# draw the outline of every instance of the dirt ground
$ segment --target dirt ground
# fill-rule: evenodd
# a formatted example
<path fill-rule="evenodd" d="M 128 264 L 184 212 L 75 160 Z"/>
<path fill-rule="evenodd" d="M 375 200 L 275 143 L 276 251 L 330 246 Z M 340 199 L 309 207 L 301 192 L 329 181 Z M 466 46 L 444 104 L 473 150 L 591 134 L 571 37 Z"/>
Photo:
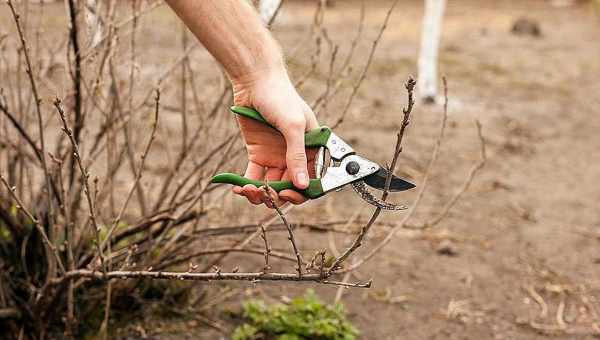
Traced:
<path fill-rule="evenodd" d="M 346 290 L 342 300 L 366 339 L 540 339 L 552 336 L 561 339 L 588 339 L 599 335 L 599 270 L 600 213 L 592 206 L 600 197 L 600 157 L 596 150 L 600 145 L 600 86 L 596 79 L 600 74 L 600 23 L 588 7 L 555 8 L 545 1 L 450 1 L 445 20 L 439 71 L 448 77 L 450 90 L 449 126 L 438 165 L 415 221 L 437 212 L 462 182 L 470 166 L 477 161 L 478 148 L 473 118 L 482 121 L 489 157 L 486 166 L 451 213 L 438 227 L 424 234 L 402 233 L 381 253 L 358 271 L 357 278 L 374 278 L 374 286 L 370 291 Z M 386 31 L 368 77 L 339 133 L 354 142 L 358 150 L 383 163 L 389 160 L 405 96 L 402 85 L 408 74 L 415 74 L 422 8 L 419 1 L 400 2 Z M 441 107 L 417 105 L 399 168 L 418 183 L 428 160 L 439 124 Z M 352 216 L 360 208 L 362 220 L 372 213 L 349 189 L 294 210 L 290 218 L 296 220 L 332 219 Z M 333 41 L 348 41 L 349 27 L 355 26 L 360 4 L 340 2 L 326 14 L 325 23 Z M 294 2 L 285 8 L 276 32 L 286 50 L 293 50 L 299 35 L 294 29 L 312 9 Z M 538 38 L 511 35 L 511 24 L 521 16 L 539 21 L 543 34 Z M 368 5 L 366 39 L 372 40 L 389 4 L 383 1 Z M 296 295 L 307 286 L 269 285 L 259 287 L 273 297 Z M 436 253 L 440 243 L 450 243 L 456 255 L 448 256 Z M 317 292 L 332 302 L 337 288 L 316 287 Z M 361 45 L 358 65 L 363 65 L 370 44 Z M 413 193 L 394 196 L 393 200 L 410 203 Z M 395 222 L 402 217 L 388 212 L 383 219 Z M 350 244 L 351 238 L 338 238 L 337 248 Z M 341 109 L 341 102 L 330 106 L 329 113 Z M 301 242 L 315 242 L 316 235 L 308 235 Z M 560 330 L 558 318 L 564 320 L 568 331 Z M 540 301 L 547 309 L 543 316 Z"/>
<path fill-rule="evenodd" d="M 448 126 L 441 155 L 413 223 L 436 214 L 462 183 L 469 169 L 478 159 L 479 146 L 473 119 L 481 120 L 488 153 L 488 162 L 447 218 L 427 233 L 401 231 L 381 253 L 361 267 L 350 280 L 373 279 L 373 289 L 344 289 L 342 300 L 352 320 L 361 331 L 361 339 L 592 339 L 600 336 L 600 210 L 592 207 L 600 200 L 600 119 L 600 19 L 587 4 L 568 7 L 552 7 L 549 1 L 492 1 L 462 0 L 449 2 L 445 18 L 439 70 L 448 77 L 450 102 Z M 391 18 L 367 76 L 338 134 L 352 143 L 357 151 L 385 165 L 390 159 L 405 100 L 404 81 L 416 71 L 423 1 L 401 1 Z M 306 39 L 314 11 L 313 1 L 287 1 L 273 30 L 288 56 L 292 77 L 297 79 L 309 69 L 314 42 Z M 441 106 L 417 103 L 397 171 L 419 185 L 435 142 L 442 111 Z M 325 301 L 332 302 L 338 288 L 311 284 L 228 284 L 198 284 L 198 290 L 213 296 L 230 294 L 230 298 L 212 307 L 214 320 L 239 306 L 241 298 L 256 296 L 272 301 L 301 294 L 308 288 L 313 288 Z M 348 219 L 358 213 L 358 220 L 366 220 L 373 211 L 349 189 L 295 208 L 287 216 L 293 222 L 312 222 Z M 177 20 L 165 6 L 150 14 L 155 24 L 147 28 L 142 47 L 148 51 L 148 63 L 156 63 L 175 54 L 171 34 L 179 28 Z M 339 1 L 325 13 L 324 25 L 331 40 L 340 46 L 341 55 L 347 52 L 359 21 L 360 1 Z M 151 338 L 187 339 L 223 337 L 213 329 L 187 319 L 178 327 L 166 327 L 172 321 L 140 324 Z M 390 1 L 369 1 L 366 8 L 365 27 L 353 64 L 359 70 L 365 63 L 369 49 L 389 6 Z M 257 209 L 229 194 L 222 199 L 229 209 L 211 214 L 209 222 L 256 222 L 267 213 L 265 208 Z M 307 254 L 334 244 L 338 250 L 348 246 L 353 238 L 342 234 L 329 239 L 327 233 L 301 233 L 300 244 Z M 541 28 L 541 37 L 511 35 L 512 23 L 523 16 L 538 21 Z M 335 121 L 350 91 L 351 85 L 318 116 L 324 124 Z M 197 69 L 206 69 L 205 83 L 215 83 L 218 73 L 206 51 L 197 51 Z M 311 102 L 324 90 L 324 75 L 305 85 L 300 92 Z M 367 249 L 381 239 L 388 229 L 378 225 L 363 248 Z M 391 196 L 392 201 L 409 204 L 415 199 L 416 191 Z M 225 265 L 255 266 L 260 263 L 232 256 Z M 394 223 L 402 218 L 402 213 L 386 213 L 380 220 Z M 286 251 L 287 244 L 282 236 L 275 248 Z M 322 61 L 325 65 L 330 50 L 324 44 Z M 438 251 L 442 244 L 451 251 Z M 221 327 L 230 327 L 225 317 Z"/>

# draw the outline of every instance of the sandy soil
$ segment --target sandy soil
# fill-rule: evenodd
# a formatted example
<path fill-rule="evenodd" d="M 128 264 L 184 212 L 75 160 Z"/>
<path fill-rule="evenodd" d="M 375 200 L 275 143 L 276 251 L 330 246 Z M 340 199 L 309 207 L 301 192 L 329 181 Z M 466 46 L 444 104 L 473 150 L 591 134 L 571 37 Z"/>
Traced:
<path fill-rule="evenodd" d="M 417 223 L 438 212 L 463 181 L 470 167 L 479 159 L 474 118 L 482 121 L 489 161 L 449 215 L 437 227 L 425 233 L 401 232 L 385 250 L 358 270 L 353 280 L 374 278 L 372 290 L 345 289 L 342 301 L 365 339 L 591 339 L 600 335 L 600 250 L 600 211 L 593 207 L 600 199 L 600 121 L 597 116 L 600 112 L 600 21 L 588 5 L 558 8 L 545 1 L 489 1 L 465 0 L 450 2 L 445 19 L 439 71 L 449 78 L 449 120 L 441 156 L 419 210 L 412 222 Z M 338 133 L 353 144 L 359 152 L 383 164 L 389 160 L 406 98 L 402 84 L 410 74 L 415 74 L 422 10 L 421 1 L 402 1 L 392 16 L 367 77 Z M 314 9 L 312 2 L 288 2 L 273 30 L 287 53 L 293 78 L 298 79 L 309 69 L 314 42 L 307 39 Z M 420 184 L 435 141 L 442 107 L 417 104 L 397 172 Z M 272 301 L 294 296 L 312 287 L 327 301 L 333 301 L 338 288 L 301 284 L 217 284 L 199 285 L 197 291 L 219 296 L 226 289 L 237 289 L 231 299 L 212 308 L 214 319 L 239 306 L 240 297 L 259 296 Z M 372 211 L 349 189 L 291 210 L 290 221 L 325 221 L 347 219 L 359 212 L 358 220 L 368 219 Z M 143 63 L 158 66 L 178 55 L 178 40 L 171 37 L 179 30 L 176 18 L 164 6 L 151 14 L 153 25 L 145 26 L 140 48 L 149 51 Z M 324 24 L 330 39 L 339 45 L 341 56 L 347 52 L 358 22 L 360 2 L 340 1 L 326 12 Z M 353 62 L 355 69 L 362 68 L 390 1 L 369 1 L 367 6 L 364 34 Z M 163 338 L 219 338 L 218 334 L 200 322 L 181 321 L 181 326 L 167 327 L 173 320 L 144 325 L 148 333 Z M 227 209 L 211 214 L 208 223 L 255 222 L 264 216 L 267 210 L 253 208 L 237 197 L 227 195 L 222 199 Z M 209 55 L 200 49 L 194 54 L 197 70 L 207 70 L 200 81 L 213 86 L 200 96 L 213 98 L 219 73 Z M 324 45 L 317 79 L 307 83 L 301 91 L 311 103 L 324 89 L 330 49 Z M 524 16 L 540 22 L 542 37 L 516 36 L 509 32 L 513 21 Z M 301 233 L 300 242 L 307 254 L 331 246 L 326 233 Z M 319 116 L 324 124 L 336 119 L 351 89 L 350 82 Z M 261 263 L 232 256 L 224 267 L 239 264 L 255 267 Z M 388 229 L 377 226 L 364 249 L 380 240 Z M 411 204 L 416 192 L 394 195 L 393 201 Z M 332 240 L 340 250 L 349 244 L 353 238 L 339 235 Z M 403 215 L 387 213 L 380 221 L 397 222 Z M 277 248 L 287 250 L 283 237 L 274 236 Z M 440 244 L 452 249 L 450 254 L 439 252 Z M 48 22 L 63 26 L 61 19 L 50 17 Z M 165 106 L 179 97 L 165 97 Z"/>
<path fill-rule="evenodd" d="M 592 206 L 600 197 L 600 158 L 596 150 L 600 144 L 599 129 L 600 87 L 595 79 L 600 75 L 599 23 L 588 7 L 555 8 L 542 1 L 451 1 L 445 20 L 440 72 L 447 75 L 450 85 L 450 120 L 441 158 L 415 222 L 436 213 L 462 182 L 470 166 L 477 161 L 478 148 L 473 121 L 476 117 L 483 123 L 489 158 L 488 163 L 447 219 L 435 229 L 422 235 L 400 234 L 388 248 L 358 271 L 357 278 L 374 278 L 372 291 L 346 290 L 343 300 L 365 339 L 541 339 L 551 335 L 566 339 L 584 339 L 598 333 L 598 252 L 600 213 Z M 402 85 L 408 74 L 415 74 L 421 11 L 420 2 L 402 2 L 394 13 L 368 77 L 339 133 L 354 142 L 358 150 L 383 163 L 389 159 L 401 113 L 399 107 L 405 103 Z M 413 176 L 418 184 L 428 160 L 441 115 L 441 108 L 417 105 L 399 171 Z M 363 220 L 371 213 L 349 189 L 295 210 L 292 219 L 315 220 L 315 212 L 321 212 L 324 219 L 347 218 L 360 208 Z M 358 15 L 358 4 L 338 4 L 324 18 L 333 41 L 348 41 L 349 27 Z M 365 43 L 355 64 L 363 65 L 371 41 L 386 11 L 387 2 L 368 5 Z M 292 29 L 300 16 L 290 15 L 307 9 L 297 4 L 288 8 L 275 30 L 286 49 L 293 49 L 298 33 Z M 509 33 L 513 21 L 523 16 L 539 21 L 542 31 L 542 38 L 516 36 Z M 278 286 L 264 290 L 272 296 L 293 295 L 307 287 Z M 436 252 L 441 242 L 450 243 L 456 254 L 450 257 Z M 556 328 L 561 308 L 569 331 L 551 331 Z M 322 286 L 316 290 L 331 301 L 337 289 Z M 399 202 L 410 202 L 415 193 L 392 197 Z M 330 105 L 328 113 L 335 117 L 343 101 Z M 549 311 L 543 316 L 535 293 L 543 299 Z M 350 244 L 350 238 L 338 238 L 337 248 Z M 389 213 L 383 218 L 390 221 L 400 220 L 400 216 Z M 310 235 L 302 240 L 312 244 L 318 236 Z"/>

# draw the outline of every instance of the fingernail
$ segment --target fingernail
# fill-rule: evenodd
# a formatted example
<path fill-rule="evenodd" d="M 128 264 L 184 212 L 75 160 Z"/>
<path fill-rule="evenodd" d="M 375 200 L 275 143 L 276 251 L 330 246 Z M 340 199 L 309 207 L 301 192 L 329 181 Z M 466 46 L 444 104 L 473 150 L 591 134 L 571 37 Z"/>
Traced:
<path fill-rule="evenodd" d="M 304 187 L 308 186 L 309 182 L 308 175 L 304 172 L 298 172 L 296 176 L 296 180 L 300 186 L 304 186 Z"/>

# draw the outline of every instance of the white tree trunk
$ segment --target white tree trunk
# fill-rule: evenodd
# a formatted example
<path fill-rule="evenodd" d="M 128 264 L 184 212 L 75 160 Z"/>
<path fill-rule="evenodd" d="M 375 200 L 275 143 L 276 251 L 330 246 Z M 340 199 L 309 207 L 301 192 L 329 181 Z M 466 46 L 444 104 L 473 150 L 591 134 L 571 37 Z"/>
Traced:
<path fill-rule="evenodd" d="M 104 26 L 102 21 L 100 15 L 101 2 L 94 0 L 86 0 L 84 5 L 85 13 L 85 20 L 87 28 L 88 44 L 88 48 L 92 48 L 99 44 L 104 33 Z"/>
<path fill-rule="evenodd" d="M 437 95 L 438 85 L 438 54 L 441 37 L 442 26 L 443 22 L 443 16 L 446 5 L 446 0 L 425 0 L 425 8 L 422 32 L 420 53 L 418 61 L 418 92 L 419 96 L 423 101 L 430 102 L 434 102 Z"/>
<path fill-rule="evenodd" d="M 274 16 L 282 1 L 283 0 L 260 0 L 259 3 L 259 12 L 262 19 L 264 23 L 268 24 L 271 20 L 272 17 Z"/>

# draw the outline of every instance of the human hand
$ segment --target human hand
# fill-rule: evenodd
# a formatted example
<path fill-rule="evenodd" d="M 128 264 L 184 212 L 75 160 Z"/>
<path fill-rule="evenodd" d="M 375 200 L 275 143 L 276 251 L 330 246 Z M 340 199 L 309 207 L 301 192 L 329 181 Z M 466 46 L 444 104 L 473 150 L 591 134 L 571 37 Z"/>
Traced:
<path fill-rule="evenodd" d="M 239 79 L 232 79 L 235 105 L 251 107 L 257 110 L 271 124 L 277 128 L 279 132 L 260 122 L 238 115 L 238 121 L 248 154 L 248 164 L 244 176 L 250 179 L 271 181 L 286 180 L 291 180 L 296 188 L 303 189 L 308 187 L 310 177 L 315 178 L 314 165 L 317 149 L 305 149 L 304 142 L 304 132 L 319 126 L 313 111 L 299 95 L 287 75 L 287 71 L 283 68 L 279 70 L 262 71 Z M 235 193 L 244 196 L 253 204 L 264 204 L 271 206 L 270 201 L 265 196 L 265 192 L 253 185 L 247 185 L 243 187 L 236 186 L 232 189 Z M 300 204 L 306 201 L 305 197 L 296 191 L 292 190 L 282 190 L 276 197 L 275 204 L 279 205 L 286 201 L 296 204 Z"/>

